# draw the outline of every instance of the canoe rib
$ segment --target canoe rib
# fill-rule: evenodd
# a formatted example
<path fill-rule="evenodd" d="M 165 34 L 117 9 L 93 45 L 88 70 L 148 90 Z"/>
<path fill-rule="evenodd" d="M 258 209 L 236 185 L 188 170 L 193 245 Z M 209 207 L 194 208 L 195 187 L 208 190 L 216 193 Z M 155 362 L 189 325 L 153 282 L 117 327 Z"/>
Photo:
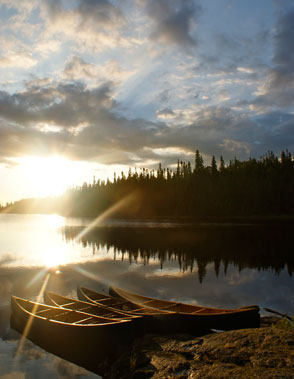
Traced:
<path fill-rule="evenodd" d="M 173 312 L 142 307 L 128 301 L 118 299 L 109 295 L 107 298 L 108 299 L 107 306 L 112 308 L 114 310 L 122 310 L 125 314 L 141 316 L 141 333 L 178 333 L 187 332 L 188 330 L 185 325 L 182 325 L 182 321 L 178 319 L 177 314 Z M 82 287 L 78 287 L 77 292 L 79 299 L 93 304 L 99 304 L 101 307 L 100 299 L 106 297 L 107 295 Z M 211 330 L 205 326 L 198 325 L 197 330 L 189 331 L 198 336 L 208 333 Z"/>
<path fill-rule="evenodd" d="M 124 313 L 124 314 L 133 315 L 140 313 L 140 315 L 149 315 L 162 314 L 166 313 L 166 314 L 170 313 L 170 312 L 139 306 L 132 302 L 125 300 L 109 295 L 102 294 L 96 291 L 94 291 L 84 287 L 77 287 L 77 294 L 79 299 L 85 302 L 103 306 L 105 304 L 100 303 L 100 299 L 106 297 L 107 302 L 107 306 L 109 309 L 118 310 Z"/>
<path fill-rule="evenodd" d="M 44 300 L 46 304 L 52 305 L 60 308 L 64 308 L 70 311 L 77 311 L 96 316 L 110 318 L 114 320 L 124 320 L 129 319 L 134 321 L 140 319 L 141 317 L 116 310 L 103 305 L 98 304 L 94 304 L 87 302 L 79 300 L 72 299 L 50 292 L 46 291 L 44 295 Z"/>

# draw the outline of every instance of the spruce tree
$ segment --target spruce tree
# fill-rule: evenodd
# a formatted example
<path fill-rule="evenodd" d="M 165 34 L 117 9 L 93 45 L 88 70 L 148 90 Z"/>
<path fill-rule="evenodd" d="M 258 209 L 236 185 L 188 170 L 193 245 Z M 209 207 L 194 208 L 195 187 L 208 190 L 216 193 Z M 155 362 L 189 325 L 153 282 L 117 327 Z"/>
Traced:
<path fill-rule="evenodd" d="M 214 155 L 212 156 L 211 165 L 211 172 L 212 174 L 216 174 L 217 172 L 217 165 L 216 160 Z"/>
<path fill-rule="evenodd" d="M 203 158 L 200 153 L 198 149 L 197 148 L 195 155 L 195 169 L 196 173 L 198 170 L 198 172 L 204 169 L 204 163 Z"/>

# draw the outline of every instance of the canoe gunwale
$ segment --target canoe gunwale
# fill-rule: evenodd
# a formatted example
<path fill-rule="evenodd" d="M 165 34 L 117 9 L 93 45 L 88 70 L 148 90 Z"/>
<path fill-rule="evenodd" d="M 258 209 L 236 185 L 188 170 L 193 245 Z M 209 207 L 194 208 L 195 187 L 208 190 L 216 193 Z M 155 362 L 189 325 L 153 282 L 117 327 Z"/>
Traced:
<path fill-rule="evenodd" d="M 41 320 L 47 322 L 59 324 L 69 326 L 85 327 L 89 327 L 110 326 L 119 324 L 130 323 L 131 320 L 123 319 L 119 319 L 119 320 L 91 315 L 90 316 L 86 313 L 53 306 L 45 305 L 37 302 L 33 302 L 15 296 L 11 296 L 12 315 L 16 313 L 20 314 L 22 313 L 25 318 L 33 318 Z M 60 316 L 64 314 L 68 314 L 73 313 L 84 315 L 85 318 L 77 321 L 82 322 L 90 318 L 99 320 L 100 319 L 110 321 L 103 323 L 104 322 L 99 323 L 79 324 L 75 322 L 67 322 L 54 319 L 54 317 Z M 49 310 L 53 309 L 58 311 L 62 310 L 66 311 L 63 314 L 59 313 L 59 314 L 51 317 L 47 317 L 39 315 L 38 313 L 34 313 L 25 308 L 22 303 L 26 302 L 29 303 L 37 307 L 41 306 L 42 308 L 47 306 Z"/>
<path fill-rule="evenodd" d="M 128 315 L 136 315 L 145 317 L 146 316 L 154 316 L 166 314 L 167 315 L 171 314 L 175 314 L 178 312 L 160 310 L 148 307 L 141 307 L 141 306 L 134 309 L 126 310 L 122 310 L 115 307 L 115 305 L 120 305 L 132 303 L 129 301 L 124 301 L 118 302 L 115 300 L 119 299 L 110 295 L 109 294 L 109 298 L 111 298 L 115 301 L 117 302 L 111 305 L 113 306 L 109 305 L 107 307 L 114 310 L 118 310 Z M 85 292 L 98 293 L 95 291 L 93 291 L 84 287 L 78 287 L 77 291 L 79 299 L 94 304 L 104 306 L 103 304 L 100 304 L 100 299 L 93 299 L 86 294 Z"/>
<path fill-rule="evenodd" d="M 166 312 L 171 312 L 188 316 L 189 315 L 194 315 L 198 317 L 204 316 L 205 317 L 221 315 L 239 314 L 254 313 L 259 313 L 259 307 L 255 305 L 253 306 L 230 309 L 215 308 L 199 306 L 177 302 L 172 302 L 167 300 L 163 300 L 155 299 L 144 296 L 139 295 L 114 287 L 110 287 L 109 290 L 112 296 L 116 296 L 127 301 L 132 302 L 139 307 L 145 307 L 143 308 L 153 309 L 153 306 L 148 306 L 148 302 L 155 300 L 162 302 L 167 304 L 167 306 L 162 308 L 154 308 Z M 177 310 L 170 311 L 165 309 L 168 307 L 179 307 L 181 306 L 186 306 L 198 308 L 193 312 L 188 312 Z M 136 298 L 142 298 L 143 302 L 139 302 L 130 297 L 133 296 Z M 208 312 L 198 313 L 204 311 L 202 310 L 207 310 Z"/>

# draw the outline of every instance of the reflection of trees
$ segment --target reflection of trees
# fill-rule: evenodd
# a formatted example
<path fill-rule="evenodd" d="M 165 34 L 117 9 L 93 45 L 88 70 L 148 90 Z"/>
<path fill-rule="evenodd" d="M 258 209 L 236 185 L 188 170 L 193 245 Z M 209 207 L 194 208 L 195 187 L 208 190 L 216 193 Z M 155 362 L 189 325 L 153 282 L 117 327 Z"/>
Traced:
<path fill-rule="evenodd" d="M 145 265 L 152 259 L 158 260 L 163 268 L 163 262 L 177 260 L 182 271 L 192 270 L 196 264 L 200 283 L 206 275 L 206 268 L 209 263 L 214 263 L 215 272 L 218 277 L 221 264 L 223 264 L 225 275 L 230 264 L 237 266 L 240 272 L 246 268 L 252 268 L 260 270 L 271 270 L 278 274 L 286 267 L 290 276 L 294 270 L 294 258 L 292 250 L 292 240 L 290 227 L 262 226 L 249 227 L 244 226 L 231 228 L 223 226 L 195 227 L 183 227 L 170 228 L 124 227 L 114 228 L 108 227 L 95 228 L 89 231 L 80 241 L 84 246 L 92 246 L 94 253 L 98 253 L 100 248 L 114 249 L 114 259 L 118 252 L 124 260 L 126 255 L 130 262 L 142 261 Z M 78 227 L 64 227 L 63 232 L 65 240 L 71 242 L 83 228 Z"/>

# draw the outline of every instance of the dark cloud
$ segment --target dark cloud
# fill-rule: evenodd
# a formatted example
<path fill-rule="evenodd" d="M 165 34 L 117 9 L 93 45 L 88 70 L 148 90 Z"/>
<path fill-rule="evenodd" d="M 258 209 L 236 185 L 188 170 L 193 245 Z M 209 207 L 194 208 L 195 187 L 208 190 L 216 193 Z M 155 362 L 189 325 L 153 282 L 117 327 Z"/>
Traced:
<path fill-rule="evenodd" d="M 176 116 L 175 112 L 172 109 L 167 108 L 157 111 L 157 116 L 160 117 L 166 118 L 170 117 L 174 117 Z"/>
<path fill-rule="evenodd" d="M 235 73 L 238 69 L 238 67 L 246 67 L 252 69 L 252 71 L 259 71 L 263 68 L 264 62 L 262 56 L 268 44 L 270 34 L 268 30 L 261 29 L 260 31 L 252 36 L 244 36 L 243 34 L 236 32 L 233 34 L 229 34 L 225 29 L 213 34 L 213 36 L 210 42 L 210 49 L 201 49 L 197 56 L 199 62 L 195 68 L 195 71 L 199 72 L 212 74 L 221 72 L 226 74 Z"/>
<path fill-rule="evenodd" d="M 197 148 L 208 157 L 213 153 L 229 159 L 236 155 L 240 158 L 246 158 L 250 155 L 259 156 L 269 149 L 278 152 L 286 147 L 291 151 L 294 147 L 294 139 L 289 137 L 294 126 L 294 116 L 285 112 L 267 114 L 251 120 L 247 114 L 234 111 L 226 107 L 211 106 L 185 113 L 185 110 L 176 112 L 170 108 L 159 110 L 157 115 L 168 120 L 176 120 L 176 124 L 170 126 L 168 122 L 153 122 L 142 119 L 129 119 L 117 114 L 118 105 L 113 99 L 113 85 L 109 81 L 90 89 L 80 82 L 53 82 L 35 79 L 31 82 L 26 82 L 26 89 L 13 95 L 3 91 L 0 94 L 0 157 L 2 163 L 7 163 L 7 158 L 29 154 L 44 155 L 52 153 L 61 153 L 72 159 L 81 160 L 96 160 L 101 163 L 114 164 L 143 164 L 147 161 L 160 161 L 165 165 L 174 163 L 177 158 L 187 157 Z M 272 123 L 268 122 L 272 117 Z"/>
<path fill-rule="evenodd" d="M 13 95 L 6 92 L 0 92 L 0 152 L 3 158 L 11 156 L 19 156 L 27 153 L 44 154 L 54 151 L 59 151 L 71 157 L 79 159 L 89 159 L 100 156 L 102 161 L 101 152 L 118 150 L 119 154 L 113 154 L 119 162 L 119 155 L 125 152 L 133 152 L 145 146 L 152 145 L 152 139 L 162 129 L 162 125 L 139 119 L 129 120 L 115 114 L 116 104 L 112 98 L 112 87 L 110 82 L 89 90 L 82 84 L 78 82 L 68 83 L 62 82 L 60 83 L 52 83 L 45 87 L 32 87 L 28 86 L 27 90 Z M 50 127 L 55 127 L 59 129 L 51 131 Z"/>
<path fill-rule="evenodd" d="M 152 40 L 166 43 L 171 45 L 175 45 L 186 48 L 194 47 L 197 41 L 191 32 L 192 27 L 192 23 L 196 21 L 200 13 L 201 9 L 194 1 L 188 0 L 183 0 L 179 2 L 174 0 L 152 0 L 146 2 L 146 10 L 149 16 L 152 20 L 154 24 L 154 28 L 150 36 Z"/>
<path fill-rule="evenodd" d="M 78 11 L 81 16 L 81 20 L 80 27 L 85 28 L 100 26 L 108 26 L 113 27 L 118 24 L 122 24 L 124 21 L 124 17 L 120 9 L 107 0 L 79 0 Z"/>
<path fill-rule="evenodd" d="M 45 0 L 44 3 L 45 3 L 50 20 L 54 22 L 62 13 L 64 9 L 63 6 L 62 1 L 60 0 Z"/>
<path fill-rule="evenodd" d="M 122 26 L 125 22 L 125 18 L 120 8 L 114 5 L 109 0 L 78 0 L 75 8 L 68 9 L 62 0 L 45 0 L 44 2 L 50 22 L 55 23 L 70 20 L 75 29 L 80 29 L 89 31 L 106 28 L 115 29 Z"/>
<path fill-rule="evenodd" d="M 188 125 L 166 129 L 160 141 L 165 143 L 165 146 L 181 147 L 189 151 L 193 151 L 197 148 L 204 154 L 208 156 L 215 154 L 218 156 L 223 155 L 226 160 L 231 159 L 235 156 L 241 159 L 246 159 L 250 156 L 258 157 L 266 153 L 269 149 L 279 154 L 281 150 L 287 148 L 292 152 L 294 149 L 294 138 L 291 137 L 294 126 L 294 116 L 290 114 L 279 112 L 263 115 L 256 118 L 252 118 L 245 114 L 235 112 L 228 108 L 222 107 L 208 107 L 195 113 L 194 117 L 196 121 L 192 122 Z M 272 119 L 271 123 L 268 121 Z"/>
<path fill-rule="evenodd" d="M 277 68 L 274 69 L 270 70 L 267 76 L 267 81 L 263 89 L 263 93 L 255 98 L 252 104 L 254 109 L 262 112 L 274 110 L 283 108 L 294 107 L 294 72 L 290 72 Z"/>
<path fill-rule="evenodd" d="M 293 47 L 294 35 L 294 8 L 288 13 L 280 17 L 277 23 L 276 30 L 274 37 L 274 44 L 275 52 L 273 60 L 275 64 L 279 66 L 281 65 L 289 69 L 294 70 L 294 51 Z"/>
<path fill-rule="evenodd" d="M 73 56 L 68 59 L 65 65 L 64 70 L 64 76 L 69 79 L 74 79 L 78 77 L 86 78 L 90 79 L 94 79 L 93 65 L 90 64 L 84 61 L 81 57 L 77 56 Z"/>
<path fill-rule="evenodd" d="M 72 135 L 66 131 L 55 133 L 51 132 L 47 133 L 42 132 L 31 127 L 24 127 L 21 125 L 0 121 L 0 155 L 1 163 L 8 165 L 7 157 L 17 157 L 27 155 L 49 155 L 55 152 L 59 152 L 66 151 L 70 145 Z"/>
<path fill-rule="evenodd" d="M 274 54 L 273 59 L 274 67 L 268 71 L 265 83 L 261 89 L 262 94 L 256 97 L 252 103 L 253 108 L 262 112 L 284 108 L 285 109 L 294 106 L 294 53 L 293 49 L 294 33 L 294 10 L 292 10 L 287 13 L 282 15 L 277 22 L 275 32 L 273 39 L 274 49 Z"/>
<path fill-rule="evenodd" d="M 35 125 L 38 123 L 49 123 L 47 124 L 63 127 L 78 127 L 81 123 L 94 119 L 101 110 L 113 106 L 114 102 L 111 97 L 111 83 L 105 83 L 91 90 L 86 89 L 85 85 L 80 82 L 66 83 L 62 82 L 60 83 L 53 83 L 48 86 L 36 86 L 12 95 L 4 91 L 0 92 L 0 111 L 2 117 L 23 125 Z"/>

